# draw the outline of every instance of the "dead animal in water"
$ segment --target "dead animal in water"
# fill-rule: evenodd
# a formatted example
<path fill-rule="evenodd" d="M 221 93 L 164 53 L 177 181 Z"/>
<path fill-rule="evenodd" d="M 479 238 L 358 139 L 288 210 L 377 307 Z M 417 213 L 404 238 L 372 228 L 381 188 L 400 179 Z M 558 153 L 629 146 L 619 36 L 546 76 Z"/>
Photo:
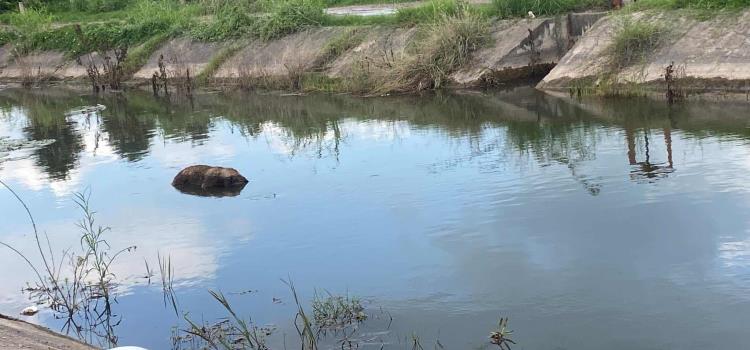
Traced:
<path fill-rule="evenodd" d="M 195 165 L 186 168 L 179 172 L 173 180 L 172 185 L 179 190 L 194 188 L 205 190 L 227 188 L 242 189 L 249 181 L 236 170 L 232 168 L 216 167 L 204 165 Z"/>

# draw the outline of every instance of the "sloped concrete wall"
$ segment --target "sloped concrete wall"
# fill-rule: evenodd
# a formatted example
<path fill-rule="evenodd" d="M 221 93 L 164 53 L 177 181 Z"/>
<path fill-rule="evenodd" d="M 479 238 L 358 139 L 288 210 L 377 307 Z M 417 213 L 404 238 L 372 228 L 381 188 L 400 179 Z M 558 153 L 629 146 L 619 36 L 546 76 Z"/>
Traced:
<path fill-rule="evenodd" d="M 509 81 L 529 75 L 539 71 L 545 72 L 557 63 L 580 36 L 594 23 L 606 14 L 601 12 L 591 13 L 572 14 L 551 18 L 497 21 L 492 27 L 490 45 L 473 53 L 470 61 L 451 75 L 452 82 L 463 87 L 468 87 Z"/>
<path fill-rule="evenodd" d="M 194 41 L 188 38 L 178 38 L 169 41 L 152 54 L 146 64 L 133 75 L 134 79 L 150 79 L 154 73 L 159 71 L 158 62 L 160 56 L 163 56 L 163 61 L 168 75 L 182 77 L 186 75 L 186 71 L 189 70 L 191 76 L 195 76 L 201 73 L 211 60 L 213 56 L 217 54 L 229 44 L 227 43 L 211 43 Z"/>
<path fill-rule="evenodd" d="M 658 15 L 639 13 L 630 15 L 632 20 L 654 21 L 666 25 L 669 30 L 667 37 L 659 48 L 645 57 L 645 61 L 622 69 L 613 68 L 609 51 L 620 24 L 616 19 L 609 18 L 602 19 L 585 34 L 582 38 L 563 58 L 560 62 L 537 86 L 542 89 L 567 89 L 584 80 L 595 81 L 604 74 L 612 74 L 620 82 L 631 82 L 645 84 L 657 83 L 664 80 L 665 68 L 673 62 L 693 88 L 713 90 L 750 90 L 750 9 L 739 15 L 720 15 L 713 19 L 702 22 L 689 16 L 678 16 L 672 13 Z"/>
<path fill-rule="evenodd" d="M 346 28 L 334 27 L 325 27 L 310 29 L 266 42 L 254 41 L 221 65 L 213 77 L 221 79 L 246 77 L 247 78 L 254 78 L 272 76 L 286 76 L 290 70 L 310 70 L 323 58 L 326 45 L 332 40 L 338 36 L 346 33 Z"/>
<path fill-rule="evenodd" d="M 389 65 L 396 61 L 404 59 L 408 54 L 408 46 L 413 43 L 415 34 L 417 34 L 418 28 L 401 28 L 373 27 L 358 29 L 365 32 L 362 41 L 355 47 L 334 60 L 327 69 L 327 75 L 334 78 L 343 78 L 350 77 L 352 70 L 357 68 L 358 65 L 367 65 L 369 69 L 387 69 Z M 361 32 L 355 35 L 362 35 Z"/>

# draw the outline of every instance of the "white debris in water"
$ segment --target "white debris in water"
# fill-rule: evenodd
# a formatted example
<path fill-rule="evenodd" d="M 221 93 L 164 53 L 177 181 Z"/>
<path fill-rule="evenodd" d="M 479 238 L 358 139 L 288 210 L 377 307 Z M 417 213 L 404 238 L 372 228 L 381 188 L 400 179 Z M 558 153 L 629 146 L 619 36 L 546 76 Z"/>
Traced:
<path fill-rule="evenodd" d="M 533 19 L 537 17 L 535 15 L 532 11 L 528 11 L 528 18 Z"/>
<path fill-rule="evenodd" d="M 31 316 L 35 315 L 39 311 L 37 306 L 33 305 L 25 308 L 21 311 L 21 315 L 27 316 Z"/>

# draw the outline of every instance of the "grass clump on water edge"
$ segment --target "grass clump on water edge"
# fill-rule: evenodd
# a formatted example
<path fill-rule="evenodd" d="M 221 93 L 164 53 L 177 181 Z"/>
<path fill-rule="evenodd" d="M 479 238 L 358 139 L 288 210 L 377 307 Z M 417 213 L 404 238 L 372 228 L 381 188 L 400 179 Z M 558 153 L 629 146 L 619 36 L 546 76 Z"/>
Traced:
<path fill-rule="evenodd" d="M 334 295 L 326 291 L 326 296 L 321 296 L 316 293 L 311 305 L 313 318 L 316 326 L 320 329 L 336 329 L 343 328 L 349 325 L 363 321 L 367 318 L 365 311 L 360 299 L 356 297 Z"/>
<path fill-rule="evenodd" d="M 393 92 L 411 92 L 429 89 L 438 89 L 444 86 L 448 80 L 448 75 L 468 60 L 472 52 L 484 45 L 488 37 L 489 31 L 489 20 L 465 8 L 451 15 L 443 15 L 441 19 L 426 26 L 423 40 L 417 40 L 413 54 L 403 60 L 396 62 L 383 81 L 380 87 L 376 88 L 374 92 L 381 94 Z"/>
<path fill-rule="evenodd" d="M 610 56 L 614 65 L 618 68 L 622 68 L 643 61 L 648 54 L 657 48 L 662 41 L 666 32 L 665 28 L 658 24 L 643 20 L 634 19 L 626 17 L 619 20 L 618 26 L 613 38 L 612 44 L 609 48 Z"/>

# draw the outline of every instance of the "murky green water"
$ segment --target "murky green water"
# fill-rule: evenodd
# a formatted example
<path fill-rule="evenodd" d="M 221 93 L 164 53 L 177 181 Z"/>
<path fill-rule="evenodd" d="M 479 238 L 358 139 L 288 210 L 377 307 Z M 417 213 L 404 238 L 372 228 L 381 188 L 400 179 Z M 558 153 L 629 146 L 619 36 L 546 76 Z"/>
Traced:
<path fill-rule="evenodd" d="M 437 339 L 447 349 L 491 348 L 487 338 L 501 316 L 507 316 L 519 349 L 746 349 L 750 307 L 750 111 L 748 104 L 695 102 L 670 109 L 661 102 L 635 100 L 578 102 L 525 89 L 487 94 L 374 99 L 327 96 L 296 97 L 210 94 L 174 104 L 140 93 L 102 99 L 55 89 L 30 94 L 19 90 L 0 91 L 0 144 L 0 178 L 19 191 L 57 250 L 79 244 L 73 193 L 90 188 L 99 222 L 113 227 L 107 238 L 113 249 L 135 244 L 139 249 L 120 258 L 115 266 L 121 294 L 113 308 L 122 321 L 115 328 L 120 345 L 139 345 L 157 349 L 169 349 L 171 328 L 185 324 L 163 300 L 160 280 L 147 284 L 144 260 L 156 267 L 157 254 L 171 256 L 180 311 L 210 322 L 225 315 L 206 290 L 223 290 L 241 314 L 278 328 L 268 340 L 277 349 L 294 342 L 294 301 L 281 279 L 292 278 L 305 302 L 318 290 L 363 297 L 370 317 L 356 336 L 362 348 L 408 349 L 411 335 L 418 334 L 425 348 L 433 348 Z M 183 166 L 199 163 L 237 167 L 251 181 L 237 197 L 211 198 L 183 194 L 170 187 L 171 179 Z M 0 250 L 0 312 L 15 315 L 29 303 L 20 290 L 34 275 L 16 255 Z M 6 190 L 0 190 L 0 240 L 32 254 L 35 248 L 23 210 Z M 57 328 L 60 324 L 49 311 L 29 319 Z M 107 107 L 101 111 L 79 109 L 99 104 Z M 53 144 L 22 142 L 55 139 Z"/>

